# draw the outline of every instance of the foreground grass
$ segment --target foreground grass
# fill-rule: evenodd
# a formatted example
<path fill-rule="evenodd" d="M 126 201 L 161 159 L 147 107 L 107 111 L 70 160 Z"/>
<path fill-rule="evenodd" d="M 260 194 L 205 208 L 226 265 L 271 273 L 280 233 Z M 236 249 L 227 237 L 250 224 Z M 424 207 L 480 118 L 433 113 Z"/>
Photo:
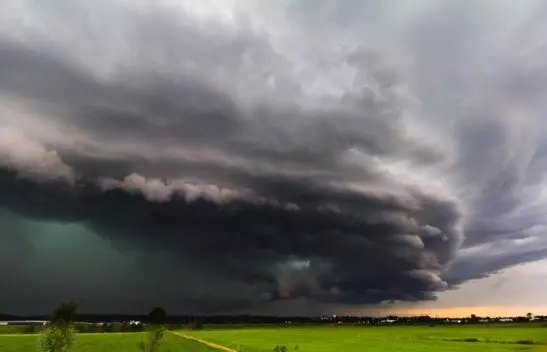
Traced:
<path fill-rule="evenodd" d="M 145 338 L 145 333 L 111 333 L 107 334 L 77 334 L 75 343 L 70 352 L 138 352 L 137 343 Z M 38 335 L 0 335 L 0 352 L 36 352 L 38 345 Z M 196 342 L 186 340 L 172 333 L 165 333 L 164 342 L 161 352 L 210 352 L 215 350 Z"/>
<path fill-rule="evenodd" d="M 355 327 L 351 326 L 333 327 L 263 327 L 250 326 L 246 328 L 230 329 L 208 329 L 201 331 L 181 331 L 180 333 L 245 352 L 271 352 L 276 344 L 286 345 L 291 352 L 298 345 L 298 352 L 355 352 L 359 351 L 376 352 L 404 351 L 413 352 L 431 351 L 440 352 L 482 352 L 547 351 L 547 327 L 537 324 L 514 324 L 516 325 L 426 326 Z M 114 333 L 102 334 L 77 334 L 75 344 L 71 352 L 138 352 L 137 343 L 145 338 L 145 333 Z M 38 345 L 38 335 L 28 335 L 13 334 L 0 336 L 0 352 L 36 352 Z M 165 336 L 162 352 L 210 352 L 215 350 L 202 344 L 182 338 L 174 333 L 168 332 Z"/>
<path fill-rule="evenodd" d="M 185 331 L 185 334 L 246 352 L 270 352 L 276 344 L 286 345 L 291 352 L 298 345 L 298 352 L 325 352 L 342 351 L 346 352 L 369 351 L 373 352 L 396 351 L 449 351 L 482 352 L 487 351 L 498 352 L 521 351 L 547 351 L 547 328 L 539 326 L 476 326 L 438 326 L 434 327 L 424 326 L 394 327 L 326 327 L 241 329 L 219 330 Z"/>

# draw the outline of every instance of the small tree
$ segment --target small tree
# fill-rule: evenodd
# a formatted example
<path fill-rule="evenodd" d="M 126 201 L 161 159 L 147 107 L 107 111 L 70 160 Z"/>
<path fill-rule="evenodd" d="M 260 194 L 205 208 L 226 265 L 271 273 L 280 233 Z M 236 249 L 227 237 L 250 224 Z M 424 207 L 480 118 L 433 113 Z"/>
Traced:
<path fill-rule="evenodd" d="M 139 343 L 138 346 L 142 352 L 157 352 L 161 346 L 165 330 L 162 326 L 155 326 L 148 332 L 148 339 Z"/>
<path fill-rule="evenodd" d="M 41 351 L 46 352 L 67 352 L 72 345 L 74 341 L 75 330 L 74 325 L 78 303 L 71 301 L 69 302 L 63 302 L 54 310 L 50 324 L 45 329 L 40 337 L 39 343 Z"/>
<path fill-rule="evenodd" d="M 161 325 L 165 324 L 167 316 L 165 311 L 163 308 L 159 307 L 155 307 L 149 314 L 149 319 L 151 324 L 156 325 Z"/>
<path fill-rule="evenodd" d="M 193 321 L 192 325 L 192 329 L 195 330 L 202 330 L 203 328 L 203 322 L 201 318 L 197 318 Z"/>
<path fill-rule="evenodd" d="M 68 325 L 74 323 L 76 316 L 76 312 L 79 304 L 74 301 L 66 301 L 68 302 L 63 302 L 54 310 L 51 321 L 54 324 L 58 326 L 63 325 Z"/>
<path fill-rule="evenodd" d="M 156 307 L 150 312 L 149 317 L 151 328 L 147 336 L 147 340 L 139 343 L 138 346 L 142 352 L 157 352 L 161 346 L 165 331 L 164 323 L 165 325 L 167 318 L 164 308 Z"/>

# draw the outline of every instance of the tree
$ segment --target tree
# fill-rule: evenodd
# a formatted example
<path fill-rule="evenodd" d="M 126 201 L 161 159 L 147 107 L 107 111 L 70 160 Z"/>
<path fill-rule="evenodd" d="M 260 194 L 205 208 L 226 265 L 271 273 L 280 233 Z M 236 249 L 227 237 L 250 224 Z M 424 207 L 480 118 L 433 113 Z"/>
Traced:
<path fill-rule="evenodd" d="M 528 320 L 532 320 L 534 317 L 535 316 L 531 313 L 527 313 L 526 315 Z"/>
<path fill-rule="evenodd" d="M 475 314 L 471 314 L 471 319 L 472 321 L 476 321 L 477 320 L 477 316 Z"/>
<path fill-rule="evenodd" d="M 40 349 L 44 352 L 67 352 L 72 345 L 74 341 L 75 330 L 74 325 L 78 303 L 73 301 L 63 302 L 54 310 L 50 324 L 46 328 L 40 337 Z"/>
<path fill-rule="evenodd" d="M 160 307 L 155 307 L 149 314 L 149 319 L 151 326 L 151 328 L 147 335 L 147 340 L 142 342 L 138 343 L 138 347 L 140 348 L 142 352 L 157 352 L 161 346 L 165 330 L 164 324 L 166 323 L 167 317 L 166 313 L 164 309 Z"/>
<path fill-rule="evenodd" d="M 62 302 L 54 311 L 51 320 L 53 324 L 60 325 L 66 325 L 71 324 L 75 321 L 76 317 L 76 313 L 79 303 L 74 301 L 68 301 L 66 302 Z"/>
<path fill-rule="evenodd" d="M 147 341 L 141 341 L 138 345 L 142 352 L 157 352 L 161 346 L 165 330 L 162 326 L 156 326 L 148 333 L 148 337 Z"/>
<path fill-rule="evenodd" d="M 198 317 L 199 318 L 195 318 L 192 324 L 192 329 L 195 330 L 202 330 L 203 328 L 203 323 L 202 319 Z"/>
<path fill-rule="evenodd" d="M 164 309 L 160 307 L 155 307 L 149 314 L 149 319 L 151 324 L 156 325 L 161 325 L 165 324 L 167 318 L 166 313 Z"/>

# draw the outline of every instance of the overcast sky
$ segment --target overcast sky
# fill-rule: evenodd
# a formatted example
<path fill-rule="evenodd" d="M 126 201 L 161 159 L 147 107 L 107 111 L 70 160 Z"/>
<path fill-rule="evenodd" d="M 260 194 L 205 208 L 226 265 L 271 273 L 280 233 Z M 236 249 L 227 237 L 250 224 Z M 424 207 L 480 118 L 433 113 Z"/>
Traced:
<path fill-rule="evenodd" d="M 246 312 L 266 314 L 387 313 L 466 314 L 547 310 L 540 288 L 547 284 L 547 192 L 545 176 L 547 169 L 547 98 L 547 3 L 540 0 L 501 1 L 237 0 L 61 0 L 51 1 L 3 0 L 0 15 L 0 285 L 3 289 L 0 312 L 23 314 L 48 312 L 61 299 L 79 299 L 84 311 L 142 313 L 159 304 L 171 313 L 217 313 Z"/>

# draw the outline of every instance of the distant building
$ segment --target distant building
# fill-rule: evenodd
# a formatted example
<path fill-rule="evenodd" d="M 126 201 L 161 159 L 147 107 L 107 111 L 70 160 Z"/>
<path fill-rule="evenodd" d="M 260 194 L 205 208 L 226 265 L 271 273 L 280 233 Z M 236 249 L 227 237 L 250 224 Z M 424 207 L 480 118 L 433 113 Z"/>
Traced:
<path fill-rule="evenodd" d="M 16 320 L 18 321 L 13 320 L 11 321 L 0 321 L 0 326 L 15 325 L 32 325 L 30 324 L 39 325 L 45 325 L 49 322 L 48 321 L 38 320 Z"/>

